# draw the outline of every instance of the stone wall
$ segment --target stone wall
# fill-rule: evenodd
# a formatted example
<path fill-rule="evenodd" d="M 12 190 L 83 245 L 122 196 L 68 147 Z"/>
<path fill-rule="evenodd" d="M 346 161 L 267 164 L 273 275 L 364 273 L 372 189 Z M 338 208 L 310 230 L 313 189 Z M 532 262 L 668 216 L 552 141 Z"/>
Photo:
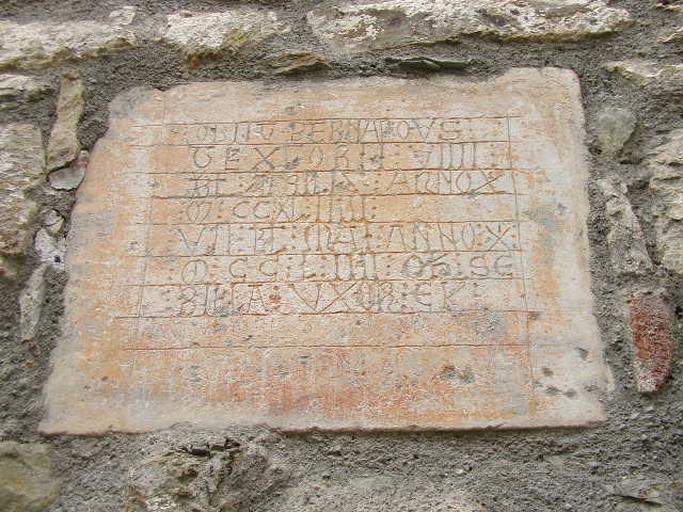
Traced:
<path fill-rule="evenodd" d="M 683 5 L 679 0 L 395 0 L 368 2 L 312 0 L 234 2 L 214 0 L 163 1 L 7 0 L 0 5 L 0 290 L 0 509 L 8 511 L 311 511 L 315 510 L 498 511 L 683 511 L 681 452 L 683 443 L 680 347 L 683 268 Z M 369 76 L 417 77 L 439 73 L 484 81 L 514 66 L 571 68 L 580 78 L 588 133 L 591 265 L 595 309 L 614 383 L 605 405 L 609 420 L 594 428 L 456 433 L 327 433 L 289 434 L 262 427 L 200 432 L 184 425 L 167 431 L 133 435 L 43 436 L 36 430 L 44 411 L 42 391 L 59 334 L 65 273 L 63 262 L 71 210 L 94 143 L 107 130 L 108 104 L 117 94 L 139 86 L 163 89 L 186 82 L 216 80 L 260 80 L 273 83 Z"/>

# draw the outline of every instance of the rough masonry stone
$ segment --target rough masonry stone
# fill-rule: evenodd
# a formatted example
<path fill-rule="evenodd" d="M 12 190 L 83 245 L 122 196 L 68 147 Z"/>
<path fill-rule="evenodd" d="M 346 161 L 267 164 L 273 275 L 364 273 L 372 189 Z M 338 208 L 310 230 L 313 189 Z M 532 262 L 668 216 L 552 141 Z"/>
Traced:
<path fill-rule="evenodd" d="M 481 83 L 453 77 L 407 80 L 382 78 L 303 83 L 196 83 L 162 92 L 134 90 L 113 102 L 109 132 L 96 146 L 71 219 L 66 266 L 69 273 L 63 334 L 46 391 L 49 410 L 41 429 L 48 432 L 143 431 L 186 421 L 202 426 L 266 424 L 286 429 L 454 429 L 586 425 L 603 419 L 601 392 L 608 379 L 592 309 L 586 233 L 586 155 L 578 79 L 571 71 L 522 69 Z"/>
<path fill-rule="evenodd" d="M 640 512 L 653 509 L 659 512 L 677 512 L 680 508 L 680 504 L 683 498 L 683 480 L 669 480 L 646 474 L 637 474 L 622 479 L 614 484 L 606 486 L 606 490 L 612 494 L 626 498 L 628 501 L 619 508 L 619 512 Z"/>
<path fill-rule="evenodd" d="M 29 76 L 14 74 L 0 74 L 0 110 L 6 110 L 14 108 L 25 102 L 36 100 L 45 94 L 49 89 L 48 84 L 36 78 Z"/>
<path fill-rule="evenodd" d="M 40 130 L 31 124 L 11 124 L 0 126 L 0 273 L 11 273 L 11 266 L 6 258 L 15 258 L 23 256 L 30 245 L 34 231 L 34 223 L 37 219 L 37 206 L 30 193 L 43 182 L 45 171 L 45 160 Z"/>
<path fill-rule="evenodd" d="M 641 226 L 626 195 L 626 186 L 622 183 L 615 182 L 609 179 L 603 179 L 598 184 L 606 200 L 605 205 L 605 210 L 609 224 L 608 228 L 607 239 L 610 258 L 616 272 L 623 275 L 644 275 L 651 271 L 653 267 L 647 249 Z"/>
<path fill-rule="evenodd" d="M 68 166 L 51 172 L 48 176 L 49 183 L 54 189 L 61 190 L 74 190 L 80 185 L 85 175 L 89 158 L 89 152 L 84 150 L 79 153 L 77 159 Z M 80 146 L 76 138 L 76 143 Z"/>
<path fill-rule="evenodd" d="M 676 29 L 672 30 L 664 30 L 659 33 L 661 34 L 658 40 L 659 42 L 675 44 L 679 44 L 683 42 L 683 24 Z M 683 5 L 681 8 L 681 12 L 683 12 Z"/>
<path fill-rule="evenodd" d="M 680 3 L 679 0 L 658 0 L 656 6 L 659 8 L 675 12 L 683 13 L 683 4 Z"/>
<path fill-rule="evenodd" d="M 309 13 L 307 19 L 313 33 L 332 48 L 354 51 L 450 41 L 469 36 L 490 37 L 507 41 L 550 41 L 577 40 L 588 37 L 618 31 L 631 20 L 629 13 L 622 9 L 608 7 L 603 0 L 564 0 L 553 2 L 538 0 L 517 1 L 483 0 L 458 0 L 446 2 L 437 0 L 388 0 L 371 3 L 346 2 L 332 7 L 327 6 L 314 9 Z"/>
<path fill-rule="evenodd" d="M 0 20 L 0 68 L 37 69 L 70 61 L 75 61 L 112 53 L 135 46 L 137 43 L 135 34 L 129 26 L 135 16 L 135 9 L 128 7 L 112 12 L 108 20 L 104 22 L 89 20 L 71 21 L 63 23 L 51 22 L 33 22 L 22 24 L 7 20 Z"/>
<path fill-rule="evenodd" d="M 58 234 L 53 234 L 46 228 L 40 228 L 36 233 L 34 243 L 34 247 L 37 255 L 41 262 L 59 269 L 63 268 L 65 249 L 65 238 Z"/>
<path fill-rule="evenodd" d="M 319 69 L 328 68 L 329 65 L 324 58 L 314 53 L 308 52 L 288 52 L 276 55 L 266 60 L 266 64 L 272 69 L 275 74 L 288 75 Z"/>
<path fill-rule="evenodd" d="M 59 493 L 59 480 L 51 473 L 52 465 L 51 451 L 48 446 L 40 444 L 23 444 L 12 441 L 0 442 L 0 509 L 4 512 L 43 512 L 55 500 Z"/>
<path fill-rule="evenodd" d="M 59 169 L 69 164 L 79 156 L 80 144 L 78 137 L 78 126 L 84 110 L 84 88 L 78 74 L 74 71 L 70 71 L 63 77 L 57 105 L 57 117 L 51 133 L 46 152 L 48 170 Z"/>
<path fill-rule="evenodd" d="M 53 209 L 42 212 L 43 226 L 53 235 L 57 235 L 63 232 L 65 222 L 64 219 L 58 211 Z"/>
<path fill-rule="evenodd" d="M 248 509 L 268 492 L 273 490 L 287 481 L 289 474 L 284 467 L 273 462 L 266 451 L 258 445 L 245 445 L 227 438 L 224 442 L 213 442 L 202 445 L 172 449 L 160 450 L 143 458 L 132 470 L 127 487 L 127 499 L 125 512 L 155 512 L 162 511 L 185 512 L 235 512 Z"/>
<path fill-rule="evenodd" d="M 636 126 L 636 117 L 630 110 L 616 107 L 607 107 L 598 113 L 595 124 L 596 135 L 599 148 L 607 156 L 612 157 L 617 155 L 632 135 Z"/>
<path fill-rule="evenodd" d="M 215 56 L 222 54 L 234 54 L 269 38 L 276 34 L 289 31 L 289 25 L 278 21 L 276 12 L 247 8 L 239 8 L 222 12 L 206 13 L 196 13 L 185 11 L 169 15 L 167 28 L 162 38 L 166 42 L 180 49 L 191 61 L 196 62 L 203 58 Z"/>
<path fill-rule="evenodd" d="M 608 71 L 622 76 L 627 79 L 656 93 L 668 95 L 669 94 L 679 95 L 683 93 L 683 64 L 664 64 L 652 61 L 640 60 L 630 60 L 626 61 L 619 61 L 607 63 L 605 67 Z"/>
<path fill-rule="evenodd" d="M 20 315 L 19 326 L 21 341 L 33 342 L 36 336 L 46 296 L 46 273 L 50 267 L 61 271 L 64 267 L 65 240 L 63 231 L 64 220 L 56 210 L 50 210 L 41 214 L 43 227 L 39 228 L 34 237 L 34 248 L 40 262 L 38 266 L 33 270 L 19 297 Z"/>
<path fill-rule="evenodd" d="M 683 174 L 681 170 L 683 163 L 683 128 L 670 133 L 668 142 L 657 148 L 648 166 L 651 175 L 649 187 L 652 192 L 656 195 L 655 212 L 656 217 L 655 228 L 657 247 L 663 266 L 679 276 L 683 276 Z"/>
<path fill-rule="evenodd" d="M 644 393 L 650 393 L 658 391 L 663 387 L 671 372 L 674 343 L 673 336 L 673 314 L 669 306 L 660 293 L 649 293 L 640 292 L 632 294 L 628 301 L 629 321 L 634 352 L 633 363 L 635 372 L 637 391 Z"/>
<path fill-rule="evenodd" d="M 48 264 L 42 263 L 34 269 L 25 286 L 19 298 L 20 314 L 19 326 L 21 340 L 29 342 L 35 339 L 46 294 L 45 274 L 48 269 Z"/>

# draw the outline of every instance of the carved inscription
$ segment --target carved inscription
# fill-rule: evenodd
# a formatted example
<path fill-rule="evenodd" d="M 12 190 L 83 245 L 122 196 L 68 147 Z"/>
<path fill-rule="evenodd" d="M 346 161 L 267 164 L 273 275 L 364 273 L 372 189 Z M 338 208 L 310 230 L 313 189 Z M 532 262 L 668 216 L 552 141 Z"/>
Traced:
<path fill-rule="evenodd" d="M 138 114 L 114 124 L 111 144 L 101 146 L 92 166 L 113 165 L 116 177 L 108 196 L 115 213 L 113 227 L 107 234 L 75 240 L 79 259 L 94 261 L 92 268 L 74 267 L 83 280 L 73 285 L 81 292 L 91 287 L 99 305 L 105 303 L 76 335 L 91 365 L 84 371 L 97 381 L 96 392 L 116 403 L 117 416 L 106 422 L 91 420 L 92 428 L 147 429 L 182 421 L 210 424 L 266 422 L 287 428 L 464 428 L 493 425 L 579 424 L 601 416 L 600 407 L 591 405 L 583 415 L 538 395 L 542 379 L 565 370 L 573 355 L 595 345 L 592 315 L 568 313 L 590 303 L 590 295 L 571 273 L 585 263 L 583 226 L 569 226 L 562 209 L 583 222 L 581 191 L 568 185 L 579 185 L 580 149 L 566 124 L 557 137 L 538 128 L 548 122 L 555 100 L 520 100 L 499 85 L 481 85 L 481 94 L 466 88 L 454 105 L 424 106 L 413 96 L 414 85 L 390 83 L 367 89 L 352 84 L 335 92 L 335 85 L 312 86 L 301 93 L 268 91 L 253 95 L 240 85 L 199 85 L 195 101 L 192 87 L 139 99 Z M 86 183 L 80 218 L 84 232 L 104 228 L 85 216 L 100 209 L 90 198 L 108 181 L 102 174 Z M 74 428 L 53 408 L 45 429 Z M 586 337 L 564 345 L 579 320 Z M 104 287 L 92 286 L 98 269 L 111 276 Z M 459 84 L 426 85 L 434 91 L 458 90 Z M 564 77 L 554 77 L 561 90 L 571 89 Z M 566 111 L 575 116 L 576 105 L 564 98 Z M 85 398 L 80 410 L 92 411 L 95 406 Z M 352 107 L 343 107 L 334 94 L 341 94 Z M 231 87 L 245 100 L 231 98 Z"/>
<path fill-rule="evenodd" d="M 173 159 L 147 172 L 152 180 L 143 283 L 130 285 L 141 289 L 138 318 L 217 317 L 256 315 L 271 317 L 275 331 L 281 315 L 457 313 L 487 308 L 515 315 L 527 312 L 523 290 L 523 261 L 517 203 L 524 173 L 513 167 L 509 117 L 440 118 L 261 120 L 214 124 L 175 124 L 138 129 L 158 130 L 162 142 L 156 148 L 173 154 Z"/>

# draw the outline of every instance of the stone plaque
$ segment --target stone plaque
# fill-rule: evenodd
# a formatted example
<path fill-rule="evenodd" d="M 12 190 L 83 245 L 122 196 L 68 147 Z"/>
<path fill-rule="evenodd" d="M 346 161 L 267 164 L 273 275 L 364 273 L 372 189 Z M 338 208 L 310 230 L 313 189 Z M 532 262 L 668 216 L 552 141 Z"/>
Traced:
<path fill-rule="evenodd" d="M 587 201 L 583 119 L 577 78 L 570 71 L 524 69 L 482 83 L 450 77 L 414 80 L 384 78 L 271 84 L 227 82 L 189 84 L 164 92 L 135 90 L 114 100 L 108 134 L 97 143 L 73 215 L 66 262 L 69 273 L 62 338 L 55 354 L 53 372 L 46 389 L 48 412 L 42 428 L 48 432 L 145 431 L 186 421 L 203 427 L 261 423 L 285 429 L 462 429 L 586 425 L 604 418 L 600 400 L 608 376 L 592 311 L 586 230 Z"/>

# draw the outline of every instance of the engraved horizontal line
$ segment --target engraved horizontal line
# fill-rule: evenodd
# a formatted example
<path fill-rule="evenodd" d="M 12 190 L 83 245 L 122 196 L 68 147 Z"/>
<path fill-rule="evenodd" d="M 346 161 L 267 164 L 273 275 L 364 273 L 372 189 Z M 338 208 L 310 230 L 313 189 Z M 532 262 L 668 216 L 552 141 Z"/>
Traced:
<path fill-rule="evenodd" d="M 176 122 L 165 120 L 161 123 L 155 123 L 135 125 L 131 125 L 131 127 L 139 128 L 150 127 L 195 126 L 231 125 L 246 124 L 268 124 L 302 122 L 337 121 L 346 121 L 365 120 L 369 121 L 410 120 L 464 120 L 505 119 L 514 119 L 524 117 L 520 114 L 506 114 L 504 115 L 455 116 L 415 117 L 404 117 L 400 116 L 384 117 L 336 117 L 314 118 L 280 119 L 253 120 L 202 122 Z"/>
<path fill-rule="evenodd" d="M 360 252 L 342 253 L 322 253 L 312 252 L 304 253 L 282 252 L 260 253 L 220 254 L 184 255 L 158 255 L 154 254 L 142 255 L 130 255 L 131 257 L 142 258 L 167 258 L 171 259 L 184 258 L 200 259 L 207 258 L 259 257 L 286 256 L 347 256 L 351 257 L 356 256 L 374 256 L 388 254 L 399 254 L 403 255 L 424 254 L 432 255 L 446 253 L 461 253 L 465 254 L 476 253 L 521 253 L 525 250 L 519 249 L 499 249 L 477 250 L 433 250 L 427 251 L 419 250 L 397 251 Z"/>
<path fill-rule="evenodd" d="M 465 140 L 457 139 L 459 140 L 441 140 L 428 142 L 419 140 L 392 140 L 365 142 L 353 141 L 325 142 L 292 142 L 288 141 L 278 142 L 248 142 L 242 141 L 238 142 L 190 143 L 174 143 L 162 142 L 150 144 L 129 144 L 134 147 L 189 147 L 187 148 L 202 147 L 231 146 L 258 147 L 285 146 L 293 147 L 304 146 L 335 146 L 340 144 L 361 146 L 366 145 L 391 145 L 410 144 L 438 145 L 487 144 L 520 144 L 525 141 L 519 141 L 503 139 L 495 139 L 487 140 L 483 139 Z"/>
<path fill-rule="evenodd" d="M 337 173 L 355 173 L 361 175 L 365 173 L 377 173 L 389 175 L 398 172 L 498 172 L 502 173 L 507 172 L 525 174 L 531 174 L 533 171 L 529 169 L 523 169 L 508 167 L 504 167 L 490 168 L 492 167 L 451 168 L 417 167 L 415 168 L 385 169 L 369 169 L 365 170 L 355 169 L 325 169 L 289 170 L 285 169 L 266 172 L 258 170 L 249 170 L 241 171 L 237 169 L 229 168 L 225 169 L 224 172 L 210 171 L 179 171 L 175 172 L 167 171 L 128 171 L 123 174 L 144 175 L 189 175 L 195 177 L 210 175 L 216 175 L 229 176 L 239 174 L 258 175 L 262 176 L 273 175 L 302 174 Z"/>
<path fill-rule="evenodd" d="M 387 282 L 404 282 L 408 283 L 417 282 L 435 282 L 437 283 L 446 281 L 450 282 L 475 281 L 520 281 L 527 278 L 520 275 L 520 277 L 511 277 L 501 278 L 491 277 L 471 278 L 467 277 L 461 278 L 446 278 L 402 279 L 398 278 L 368 279 L 364 280 L 352 279 L 348 280 L 340 279 L 309 279 L 298 281 L 285 281 L 281 280 L 265 281 L 253 281 L 247 280 L 243 281 L 209 282 L 187 283 L 160 283 L 130 284 L 122 285 L 123 288 L 152 287 L 174 287 L 181 288 L 207 286 L 252 285 L 286 285 L 316 283 L 327 283 L 342 284 L 361 283 L 379 284 Z"/>
<path fill-rule="evenodd" d="M 183 316 L 177 315 L 146 315 L 148 316 L 128 315 L 114 316 L 113 319 L 184 319 L 189 320 L 203 318 L 217 319 L 222 318 L 227 319 L 235 317 L 266 317 L 289 316 L 317 316 L 340 315 L 394 315 L 398 314 L 405 315 L 428 314 L 442 314 L 454 315 L 474 312 L 479 313 L 489 312 L 492 313 L 533 313 L 533 310 L 517 309 L 492 309 L 488 310 L 476 309 L 467 310 L 461 309 L 453 312 L 445 310 L 435 311 L 383 311 L 379 312 L 373 311 L 349 311 L 327 312 L 301 312 L 283 313 L 274 311 L 265 313 L 242 313 L 224 316 L 208 315 Z"/>
<path fill-rule="evenodd" d="M 527 348 L 527 343 L 503 343 L 475 344 L 460 343 L 456 344 L 440 344 L 426 345 L 414 344 L 392 345 L 376 345 L 372 344 L 356 345 L 244 345 L 231 345 L 223 346 L 215 345 L 184 347 L 142 347 L 120 348 L 117 350 L 134 352 L 141 351 L 178 351 L 211 349 L 212 350 L 227 350 L 238 349 L 245 350 L 254 349 L 259 350 L 282 349 L 378 349 L 376 350 L 411 348 L 423 349 L 438 348 L 469 348 L 492 349 L 502 347 L 508 347 Z"/>
<path fill-rule="evenodd" d="M 409 196 L 427 197 L 434 196 L 466 196 L 470 197 L 483 196 L 523 196 L 528 194 L 509 192 L 488 192 L 460 193 L 433 193 L 426 192 L 422 193 L 406 193 L 384 194 L 371 193 L 345 194 L 326 193 L 314 194 L 296 194 L 274 195 L 276 194 L 260 195 L 228 194 L 219 194 L 203 196 L 170 195 L 166 196 L 148 196 L 152 199 L 193 199 L 191 200 L 230 198 L 256 199 L 271 198 L 297 198 L 338 197 L 386 197 Z"/>
<path fill-rule="evenodd" d="M 481 223 L 526 223 L 532 221 L 521 219 L 489 220 L 473 219 L 475 220 L 455 221 L 447 221 L 441 222 L 417 220 L 403 221 L 399 220 L 393 221 L 365 221 L 361 223 L 357 221 L 340 222 L 330 221 L 331 222 L 306 220 L 296 221 L 265 221 L 261 222 L 257 221 L 247 222 L 205 222 L 183 223 L 144 222 L 128 224 L 132 226 L 158 225 L 181 226 L 223 225 L 270 225 L 274 226 L 281 225 L 310 224 L 308 225 L 341 225 L 346 226 L 350 225 L 357 226 L 362 226 L 368 224 L 381 225 L 379 224 L 397 225 L 403 223 L 408 225 L 416 223 L 425 224 L 458 224 Z"/>
<path fill-rule="evenodd" d="M 410 226 L 416 223 L 427 225 L 437 225 L 459 224 L 482 223 L 507 223 L 514 224 L 520 222 L 530 222 L 523 219 L 510 218 L 506 219 L 495 219 L 491 220 L 471 219 L 460 221 L 420 221 L 406 220 L 384 221 L 332 221 L 326 222 L 320 221 L 296 222 L 298 223 L 319 224 L 328 226 L 333 225 L 348 226 L 349 224 L 360 227 L 366 224 L 387 224 L 397 226 L 403 224 Z M 270 225 L 289 224 L 292 222 L 282 221 L 254 221 L 252 222 L 246 222 L 206 223 L 209 224 L 264 224 Z M 178 226 L 195 225 L 198 223 L 192 223 L 188 222 L 173 224 Z M 145 224 L 143 223 L 134 223 L 133 225 Z"/>

